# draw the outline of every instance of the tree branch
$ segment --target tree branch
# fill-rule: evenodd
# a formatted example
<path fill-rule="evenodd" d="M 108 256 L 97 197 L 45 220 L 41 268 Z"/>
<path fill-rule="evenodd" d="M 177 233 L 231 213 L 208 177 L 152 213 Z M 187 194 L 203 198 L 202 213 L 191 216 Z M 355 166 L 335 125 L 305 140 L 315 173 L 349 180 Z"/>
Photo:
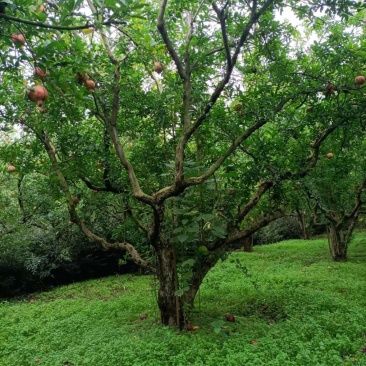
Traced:
<path fill-rule="evenodd" d="M 362 194 L 364 191 L 366 187 L 366 178 L 358 188 L 356 192 L 355 203 L 355 205 L 351 212 L 345 215 L 345 216 L 347 219 L 355 217 L 357 214 L 358 216 L 359 211 L 364 203 L 361 198 Z"/>
<path fill-rule="evenodd" d="M 174 47 L 174 46 L 169 37 L 165 26 L 164 17 L 167 4 L 167 0 L 162 0 L 160 9 L 157 20 L 157 27 L 159 31 L 168 50 L 168 51 L 176 65 L 178 72 L 178 73 L 182 80 L 186 80 L 186 73 L 183 66 L 181 61 Z"/>
<path fill-rule="evenodd" d="M 264 227 L 273 221 L 284 216 L 286 214 L 280 210 L 278 210 L 274 212 L 263 216 L 259 219 L 254 222 L 250 227 L 237 233 L 231 235 L 226 239 L 225 244 L 229 246 L 230 245 L 242 240 L 247 237 L 254 234 L 256 232 L 263 227 Z"/>
<path fill-rule="evenodd" d="M 247 39 L 253 26 L 267 9 L 269 5 L 274 1 L 272 0 L 268 0 L 263 6 L 259 12 L 253 11 L 251 18 L 243 31 L 240 39 L 231 60 L 230 67 L 228 67 L 223 79 L 219 83 L 212 94 L 202 113 L 190 127 L 184 131 L 176 148 L 175 167 L 176 172 L 175 185 L 175 190 L 178 192 L 181 188 L 184 177 L 183 171 L 182 173 L 184 158 L 184 153 L 186 145 L 193 134 L 202 124 L 206 119 L 209 113 L 217 101 L 226 85 L 229 81 L 237 60 L 238 56 L 243 45 Z M 166 1 L 162 2 L 166 5 Z"/>
<path fill-rule="evenodd" d="M 83 25 L 71 26 L 64 26 L 52 25 L 41 22 L 32 21 L 20 18 L 19 18 L 4 14 L 0 14 L 0 19 L 3 19 L 15 22 L 33 26 L 36 26 L 40 28 L 57 30 L 64 31 L 81 30 L 91 28 L 96 28 L 96 25 L 87 23 Z M 117 24 L 121 25 L 122 24 L 127 24 L 124 22 L 113 22 L 110 20 L 102 23 L 102 25 L 111 26 L 109 25 Z"/>
<path fill-rule="evenodd" d="M 264 194 L 266 192 L 275 184 L 271 181 L 265 181 L 260 183 L 258 188 L 256 192 L 252 197 L 240 211 L 238 215 L 237 216 L 237 221 L 239 222 L 243 221 L 249 212 L 256 206 L 260 199 Z"/>
<path fill-rule="evenodd" d="M 111 49 L 111 47 L 108 38 L 105 33 L 103 29 L 101 29 L 100 32 L 104 46 L 106 50 L 108 56 L 113 65 L 117 65 L 118 63 L 118 61 L 116 57 L 113 53 Z M 91 0 L 87 0 L 87 2 L 92 13 L 96 13 L 96 9 L 92 1 Z"/>
<path fill-rule="evenodd" d="M 104 46 L 111 63 L 115 65 L 114 74 L 114 84 L 112 110 L 111 114 L 107 108 L 104 108 L 104 116 L 101 116 L 100 113 L 96 113 L 105 124 L 113 143 L 118 157 L 122 165 L 127 172 L 135 197 L 141 201 L 152 205 L 153 199 L 142 191 L 134 170 L 132 165 L 127 158 L 123 150 L 123 148 L 119 139 L 116 127 L 119 109 L 120 91 L 120 63 L 117 58 L 113 53 L 108 39 L 103 30 L 100 31 L 100 32 Z M 96 10 L 91 0 L 87 0 L 89 7 L 94 14 Z"/>
<path fill-rule="evenodd" d="M 314 153 L 308 157 L 307 161 L 311 163 L 311 164 L 315 166 L 316 162 L 317 161 L 319 157 L 320 147 L 321 145 L 330 134 L 339 127 L 342 123 L 346 121 L 345 119 L 338 124 L 335 124 L 330 127 L 317 138 L 316 140 L 311 143 L 311 147 L 314 149 Z"/>
<path fill-rule="evenodd" d="M 253 125 L 233 142 L 229 148 L 225 151 L 205 173 L 198 177 L 192 177 L 184 181 L 182 185 L 186 187 L 199 184 L 210 178 L 221 166 L 224 162 L 236 149 L 242 142 L 246 140 L 256 131 L 268 122 L 268 120 L 260 120 Z"/>
<path fill-rule="evenodd" d="M 232 62 L 229 43 L 226 26 L 226 20 L 225 13 L 224 9 L 220 10 L 215 2 L 213 2 L 212 5 L 213 8 L 216 13 L 220 23 L 223 40 L 224 48 L 226 53 L 227 63 L 227 69 L 230 69 L 232 66 Z"/>
<path fill-rule="evenodd" d="M 127 209 L 127 214 L 143 232 L 147 235 L 148 235 L 148 228 L 140 221 L 135 217 L 131 208 L 131 207 L 128 206 Z"/>
<path fill-rule="evenodd" d="M 107 127 L 115 148 L 118 157 L 122 165 L 125 169 L 128 175 L 135 197 L 142 202 L 144 202 L 152 206 L 153 204 L 153 197 L 148 195 L 143 192 L 139 183 L 132 165 L 127 158 L 123 150 L 122 146 L 118 137 L 118 134 L 115 126 L 108 125 Z"/>
<path fill-rule="evenodd" d="M 150 267 L 150 264 L 145 260 L 141 258 L 139 254 L 133 246 L 126 242 L 118 242 L 112 243 L 95 234 L 88 228 L 83 220 L 81 220 L 76 211 L 76 205 L 73 201 L 71 193 L 67 182 L 61 170 L 57 161 L 54 149 L 45 132 L 43 132 L 43 135 L 37 133 L 37 135 L 43 143 L 59 182 L 65 196 L 71 221 L 77 224 L 85 235 L 91 240 L 99 244 L 103 249 L 124 250 L 130 254 L 133 261 L 140 266 L 145 267 Z"/>
<path fill-rule="evenodd" d="M 122 188 L 117 188 L 112 186 L 110 183 L 105 185 L 104 187 L 97 186 L 90 182 L 86 177 L 81 176 L 79 177 L 89 189 L 100 192 L 110 192 L 115 194 L 119 194 L 123 192 L 126 192 L 126 190 Z M 105 182 L 106 184 L 106 180 L 104 180 Z"/>

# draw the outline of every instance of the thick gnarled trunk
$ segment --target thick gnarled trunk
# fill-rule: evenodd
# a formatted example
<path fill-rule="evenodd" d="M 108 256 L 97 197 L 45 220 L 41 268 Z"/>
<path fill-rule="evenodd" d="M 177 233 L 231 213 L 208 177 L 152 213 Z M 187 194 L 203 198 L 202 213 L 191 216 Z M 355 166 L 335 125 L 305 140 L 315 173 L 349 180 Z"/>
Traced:
<path fill-rule="evenodd" d="M 165 245 L 156 247 L 157 273 L 157 277 L 159 282 L 158 299 L 158 304 L 160 311 L 161 319 L 161 323 L 165 325 L 182 327 L 184 323 L 182 301 L 176 294 L 178 287 L 176 264 L 174 249 L 174 247 L 170 245 Z"/>

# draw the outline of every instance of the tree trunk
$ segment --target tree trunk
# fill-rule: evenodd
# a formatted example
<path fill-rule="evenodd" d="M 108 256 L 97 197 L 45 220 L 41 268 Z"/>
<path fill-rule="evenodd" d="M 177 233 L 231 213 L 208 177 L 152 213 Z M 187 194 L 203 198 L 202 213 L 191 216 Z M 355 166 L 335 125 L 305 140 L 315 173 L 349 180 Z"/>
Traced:
<path fill-rule="evenodd" d="M 178 287 L 176 264 L 174 249 L 172 245 L 165 245 L 156 247 L 157 271 L 157 277 L 159 282 L 158 299 L 158 305 L 160 310 L 161 320 L 162 324 L 170 326 L 178 326 L 182 328 L 184 325 L 182 299 L 176 295 Z"/>
<path fill-rule="evenodd" d="M 200 270 L 199 274 L 197 271 L 192 277 L 191 282 L 191 283 L 188 290 L 185 292 L 184 297 L 185 302 L 189 307 L 193 309 L 194 305 L 194 301 L 197 294 L 203 281 L 204 277 Z"/>
<path fill-rule="evenodd" d="M 350 235 L 348 228 L 345 228 L 341 226 L 336 225 L 332 223 L 328 225 L 327 230 L 329 247 L 332 258 L 336 261 L 347 261 L 347 252 Z"/>
<path fill-rule="evenodd" d="M 302 234 L 301 235 L 304 240 L 308 240 L 309 238 L 305 217 L 305 216 L 300 210 L 296 210 L 296 217 L 299 225 L 301 229 Z"/>
<path fill-rule="evenodd" d="M 252 252 L 253 250 L 253 236 L 251 235 L 247 237 L 243 240 L 243 248 L 244 252 Z"/>

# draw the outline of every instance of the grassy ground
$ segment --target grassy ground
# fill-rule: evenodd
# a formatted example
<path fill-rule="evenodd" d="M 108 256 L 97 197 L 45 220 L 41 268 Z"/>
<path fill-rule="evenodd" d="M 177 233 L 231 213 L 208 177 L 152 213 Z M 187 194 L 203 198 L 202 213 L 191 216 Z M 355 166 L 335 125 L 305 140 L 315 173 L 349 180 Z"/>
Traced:
<path fill-rule="evenodd" d="M 329 258 L 326 240 L 290 241 L 268 246 L 256 247 L 253 253 L 234 252 L 225 262 L 220 263 L 211 271 L 198 296 L 196 309 L 189 315 L 193 324 L 201 327 L 197 331 L 181 332 L 158 325 L 158 313 L 154 296 L 155 281 L 152 277 L 130 275 L 106 278 L 62 287 L 47 293 L 36 294 L 26 299 L 0 303 L 0 366 L 47 365 L 51 366 L 82 365 L 94 366 L 135 365 L 157 366 L 162 365 L 236 365 L 282 365 L 306 366 L 321 365 L 366 365 L 366 353 L 361 350 L 366 344 L 366 235 L 358 234 L 352 243 L 348 263 L 334 263 Z M 224 320 L 226 312 L 234 314 L 237 320 L 232 324 Z M 147 319 L 142 320 L 138 317 L 143 313 L 149 315 Z"/>

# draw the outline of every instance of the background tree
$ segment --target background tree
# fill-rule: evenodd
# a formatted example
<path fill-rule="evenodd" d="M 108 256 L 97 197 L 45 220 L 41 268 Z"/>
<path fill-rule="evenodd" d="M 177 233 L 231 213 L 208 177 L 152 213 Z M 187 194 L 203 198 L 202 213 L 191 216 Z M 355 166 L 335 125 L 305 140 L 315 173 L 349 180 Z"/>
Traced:
<path fill-rule="evenodd" d="M 313 99 L 308 107 L 306 118 L 310 119 L 322 130 L 330 126 L 335 130 L 324 143 L 322 147 L 320 161 L 315 169 L 301 182 L 297 185 L 297 189 L 304 188 L 307 195 L 308 203 L 312 209 L 308 212 L 318 223 L 327 225 L 329 245 L 332 257 L 336 260 L 347 260 L 347 248 L 354 228 L 358 220 L 364 201 L 365 176 L 364 172 L 365 162 L 363 158 L 365 129 L 364 122 L 364 97 L 361 87 L 364 81 L 362 74 L 363 66 L 363 55 L 359 47 L 364 41 L 364 35 L 358 31 L 357 25 L 359 25 L 361 14 L 344 24 L 340 24 L 329 21 L 328 30 L 329 34 L 311 47 L 311 56 L 320 61 L 314 63 L 309 73 L 328 80 L 328 92 L 323 103 Z M 359 75 L 354 78 L 354 86 L 345 87 L 353 75 Z M 299 204 L 304 208 L 304 199 Z M 296 200 L 302 195 L 297 193 Z"/>

